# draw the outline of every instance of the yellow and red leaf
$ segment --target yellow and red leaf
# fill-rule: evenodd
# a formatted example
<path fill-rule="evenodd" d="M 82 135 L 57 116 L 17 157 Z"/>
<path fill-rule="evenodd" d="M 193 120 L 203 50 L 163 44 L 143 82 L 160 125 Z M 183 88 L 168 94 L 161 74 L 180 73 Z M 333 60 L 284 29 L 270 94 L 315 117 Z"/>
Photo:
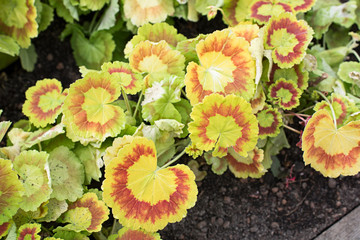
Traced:
<path fill-rule="evenodd" d="M 204 151 L 208 151 L 213 150 L 212 156 L 224 157 L 227 153 L 227 148 L 232 147 L 241 155 L 246 156 L 248 151 L 250 151 L 255 147 L 258 137 L 258 123 L 252 111 L 250 104 L 241 97 L 233 95 L 222 96 L 218 94 L 213 94 L 204 98 L 203 102 L 194 106 L 191 115 L 190 115 L 193 120 L 189 125 L 190 138 L 197 148 Z"/>
<path fill-rule="evenodd" d="M 321 109 L 314 114 L 307 124 L 302 135 L 302 148 L 304 152 L 303 156 L 305 164 L 309 164 L 316 170 L 321 172 L 325 176 L 334 178 L 344 174 L 344 176 L 357 174 L 360 170 L 360 121 L 353 121 L 339 128 L 336 128 L 330 113 L 326 109 Z"/>
<path fill-rule="evenodd" d="M 196 47 L 196 51 L 200 62 L 200 66 L 196 63 L 192 62 L 188 64 L 185 80 L 187 95 L 191 103 L 195 104 L 202 101 L 204 97 L 212 93 L 218 93 L 223 95 L 232 94 L 242 95 L 247 101 L 253 96 L 255 87 L 254 79 L 255 77 L 255 62 L 249 50 L 249 44 L 244 38 L 238 37 L 229 30 L 216 31 L 205 38 L 205 40 L 199 42 Z"/>
<path fill-rule="evenodd" d="M 71 138 L 74 141 L 85 140 L 98 141 L 103 141 L 109 136 L 113 137 L 119 134 L 125 125 L 125 115 L 122 108 L 112 104 L 116 100 L 119 98 L 121 92 L 121 88 L 119 84 L 111 78 L 109 73 L 104 72 L 102 73 L 92 72 L 87 74 L 84 78 L 78 80 L 70 86 L 69 93 L 63 105 L 63 112 L 64 116 L 63 121 L 67 128 L 67 136 Z"/>
<path fill-rule="evenodd" d="M 187 214 L 187 209 L 193 207 L 196 201 L 197 189 L 193 172 L 186 165 L 177 165 L 172 167 L 162 168 L 157 167 L 156 151 L 154 142 L 145 138 L 141 138 L 122 147 L 118 152 L 117 157 L 112 159 L 105 169 L 105 179 L 102 186 L 103 192 L 103 198 L 106 204 L 111 207 L 114 217 L 117 218 L 122 225 L 136 230 L 140 228 L 150 232 L 154 232 L 165 227 L 169 223 L 180 221 Z"/>
<path fill-rule="evenodd" d="M 291 13 L 286 12 L 276 16 L 272 17 L 269 22 L 266 26 L 265 33 L 265 48 L 273 50 L 272 53 L 272 57 L 275 63 L 276 63 L 282 68 L 289 68 L 296 64 L 299 64 L 305 56 L 305 52 L 312 38 L 313 31 L 306 21 L 302 20 L 297 20 L 295 15 Z"/>
<path fill-rule="evenodd" d="M 26 98 L 25 102 L 23 106 L 23 113 L 29 117 L 29 121 L 37 127 L 44 127 L 48 124 L 54 123 L 57 117 L 61 112 L 61 107 L 63 103 L 66 96 L 62 92 L 62 87 L 61 82 L 55 79 L 44 79 L 37 82 L 35 86 L 29 88 L 26 92 Z"/>

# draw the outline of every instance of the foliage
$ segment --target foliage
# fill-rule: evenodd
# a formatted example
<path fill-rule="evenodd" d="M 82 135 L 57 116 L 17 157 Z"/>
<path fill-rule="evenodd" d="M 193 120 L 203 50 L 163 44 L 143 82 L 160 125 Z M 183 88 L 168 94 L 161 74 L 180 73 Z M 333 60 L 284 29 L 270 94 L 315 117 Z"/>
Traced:
<path fill-rule="evenodd" d="M 44 30 L 51 17 L 48 11 L 52 8 L 68 22 L 61 38 L 69 36 L 76 60 L 81 66 L 82 77 L 63 91 L 60 80 L 43 78 L 27 90 L 22 112 L 30 119 L 16 124 L 9 130 L 11 123 L 6 121 L 0 123 L 0 140 L 7 133 L 7 146 L 0 148 L 0 179 L 6 184 L 0 187 L 0 204 L 7 207 L 0 209 L 0 236 L 17 235 L 21 238 L 30 232 L 32 238 L 65 239 L 115 239 L 134 238 L 161 239 L 157 231 L 172 223 L 180 221 L 195 204 L 198 192 L 195 180 L 200 181 L 207 175 L 201 164 L 209 164 L 213 172 L 221 176 L 228 169 L 238 178 L 261 178 L 270 168 L 275 172 L 278 162 L 271 160 L 285 147 L 289 147 L 284 128 L 300 132 L 288 125 L 297 117 L 307 124 L 301 136 L 304 162 L 328 177 L 355 175 L 360 171 L 360 58 L 355 50 L 360 34 L 349 32 L 354 24 L 359 24 L 355 9 L 359 7 L 356 1 L 341 3 L 337 1 L 242 0 L 230 1 L 142 1 L 49 1 L 50 5 L 28 0 L 14 2 L 14 16 L 0 8 L 0 25 L 0 51 L 13 56 L 21 53 L 35 35 L 32 31 L 35 25 Z M 198 12 L 211 18 L 220 10 L 228 28 L 188 39 L 165 21 L 170 15 L 181 16 L 194 21 Z M 124 26 L 138 33 L 131 38 L 119 40 L 119 33 Z M 25 33 L 16 39 L 12 32 L 4 29 L 5 24 L 13 26 L 12 31 Z M 120 46 L 124 54 L 117 59 L 113 58 L 114 49 Z M 45 231 L 40 225 L 45 222 L 52 224 L 52 228 Z M 79 19 L 89 13 L 92 18 L 91 23 Z M 115 219 L 112 227 L 102 224 L 108 219 Z M 172 165 L 181 158 L 184 164 Z M 345 61 L 348 55 L 352 61 Z"/>

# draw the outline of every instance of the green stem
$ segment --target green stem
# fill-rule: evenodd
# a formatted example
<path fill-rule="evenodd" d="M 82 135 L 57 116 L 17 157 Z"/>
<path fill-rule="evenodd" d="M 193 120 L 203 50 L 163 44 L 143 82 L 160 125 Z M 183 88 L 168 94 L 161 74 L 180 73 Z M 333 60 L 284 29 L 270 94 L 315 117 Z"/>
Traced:
<path fill-rule="evenodd" d="M 283 126 L 288 129 L 296 133 L 301 134 L 301 132 L 289 126 L 284 124 Z"/>
<path fill-rule="evenodd" d="M 351 53 L 354 54 L 358 61 L 360 62 L 360 57 L 356 51 L 354 50 L 352 50 Z"/>
<path fill-rule="evenodd" d="M 132 115 L 132 111 L 131 108 L 127 95 L 123 89 L 121 90 L 122 92 L 123 98 L 126 105 L 127 111 L 128 111 L 130 115 Z"/>
<path fill-rule="evenodd" d="M 186 147 L 183 151 L 174 158 L 167 163 L 165 164 L 161 167 L 158 169 L 163 169 L 167 167 L 178 160 L 180 158 L 185 154 L 185 151 Z"/>
<path fill-rule="evenodd" d="M 229 27 L 233 27 L 233 26 L 230 21 L 226 16 L 224 13 L 224 12 L 221 8 L 217 8 L 217 10 L 219 10 L 222 14 L 222 15 L 225 20 L 225 22 L 227 22 Z"/>
<path fill-rule="evenodd" d="M 89 33 L 91 36 L 92 31 L 93 33 L 95 22 L 96 24 L 96 20 L 99 13 L 99 11 L 97 11 L 94 15 L 90 24 L 89 29 Z"/>
<path fill-rule="evenodd" d="M 168 148 L 164 149 L 163 151 L 159 152 L 159 154 L 157 156 L 158 159 L 162 154 L 166 153 L 166 152 L 170 149 Z M 173 145 L 170 147 L 175 147 L 181 145 L 182 143 L 183 142 L 178 142 Z"/>
<path fill-rule="evenodd" d="M 298 113 L 301 113 L 313 108 L 315 105 L 311 105 L 313 106 L 310 106 L 299 111 Z"/>
<path fill-rule="evenodd" d="M 335 127 L 335 129 L 337 129 L 337 125 L 335 112 L 332 105 L 329 100 L 328 100 L 324 94 L 319 91 L 315 90 L 328 104 L 332 113 L 334 125 Z"/>
<path fill-rule="evenodd" d="M 97 240 L 107 240 L 106 236 L 100 231 L 99 232 L 95 232 L 93 233 L 93 237 Z"/>
<path fill-rule="evenodd" d="M 39 151 L 40 153 L 42 151 L 42 147 L 40 142 L 38 143 Z"/>
<path fill-rule="evenodd" d="M 116 219 L 114 219 L 112 227 L 110 234 L 110 235 L 115 234 L 116 234 L 118 229 L 117 224 L 118 226 L 118 220 Z"/>
<path fill-rule="evenodd" d="M 143 92 L 142 90 L 138 100 L 136 107 L 134 112 L 133 117 L 136 118 L 136 115 L 140 105 L 142 97 L 143 97 Z"/>
<path fill-rule="evenodd" d="M 181 91 L 185 98 L 190 101 L 188 97 L 187 96 L 186 92 L 182 89 L 181 90 Z"/>

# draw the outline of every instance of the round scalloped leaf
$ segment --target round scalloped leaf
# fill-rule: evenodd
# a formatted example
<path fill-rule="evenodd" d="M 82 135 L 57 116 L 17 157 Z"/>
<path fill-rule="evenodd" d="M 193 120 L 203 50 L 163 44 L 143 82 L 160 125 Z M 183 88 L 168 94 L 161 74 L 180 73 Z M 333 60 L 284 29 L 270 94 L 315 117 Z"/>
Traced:
<path fill-rule="evenodd" d="M 178 110 L 175 108 L 174 103 L 181 101 L 181 90 L 184 84 L 183 79 L 175 76 L 171 76 L 166 78 L 160 82 L 154 82 L 151 87 L 146 89 L 144 99 L 142 103 L 142 116 L 144 120 L 149 122 L 153 124 L 156 120 L 163 119 L 174 119 L 181 123 L 181 116 Z"/>
<path fill-rule="evenodd" d="M 255 116 L 252 112 L 250 104 L 241 97 L 233 95 L 229 95 L 225 97 L 218 94 L 212 94 L 204 98 L 203 102 L 194 106 L 191 115 L 190 115 L 193 120 L 189 125 L 188 129 L 190 133 L 190 138 L 195 145 L 201 150 L 208 151 L 213 150 L 212 154 L 213 156 L 222 157 L 227 154 L 227 148 L 232 147 L 241 155 L 247 156 L 247 152 L 253 149 L 257 143 L 258 135 L 258 123 Z"/>
<path fill-rule="evenodd" d="M 288 110 L 292 109 L 296 107 L 300 104 L 299 100 L 301 96 L 301 91 L 296 85 L 293 81 L 284 79 L 285 78 L 279 78 L 274 84 L 270 85 L 269 90 L 268 97 L 282 108 L 286 110 Z"/>
<path fill-rule="evenodd" d="M 157 23 L 165 21 L 168 15 L 173 15 L 174 11 L 173 1 L 164 0 L 148 1 L 144 1 L 124 0 L 124 10 L 125 18 L 130 19 L 131 23 L 137 26 L 141 26 L 149 22 L 153 23 Z"/>
<path fill-rule="evenodd" d="M 26 8 L 25 16 L 26 20 L 22 16 L 20 21 L 20 25 L 16 26 L 9 26 L 3 21 L 1 16 L 0 23 L 0 32 L 4 33 L 10 36 L 17 41 L 19 45 L 23 48 L 28 48 L 31 43 L 31 38 L 38 36 L 38 25 L 36 21 L 36 15 L 37 17 L 36 8 L 34 5 L 34 0 L 27 0 L 18 4 L 26 4 L 26 7 L 22 6 L 20 11 L 13 11 L 13 8 L 7 9 L 6 7 L 5 11 L 11 14 L 12 18 L 18 18 L 23 15 L 19 12 L 23 12 Z M 19 10 L 19 8 L 16 9 Z"/>
<path fill-rule="evenodd" d="M 282 117 L 278 110 L 273 108 L 265 107 L 265 108 L 256 114 L 257 119 L 259 123 L 259 138 L 264 139 L 267 137 L 273 137 L 277 136 L 280 132 L 280 128 L 282 125 Z"/>
<path fill-rule="evenodd" d="M 102 71 L 104 71 L 110 73 L 112 77 L 114 77 L 120 84 L 125 93 L 130 94 L 135 94 L 143 89 L 143 80 L 141 75 L 133 72 L 129 64 L 122 62 L 116 61 L 111 63 L 110 62 L 106 63 L 104 63 L 101 67 Z"/>
<path fill-rule="evenodd" d="M 23 225 L 18 229 L 17 240 L 29 240 L 27 239 L 36 240 L 40 240 L 41 238 L 39 234 L 41 230 L 41 226 L 40 224 L 32 223 L 33 224 L 28 223 Z"/>
<path fill-rule="evenodd" d="M 3 184 L 0 184 L 0 225 L 10 220 L 16 213 L 19 207 L 19 203 L 21 202 L 24 189 L 23 186 L 18 178 L 17 174 L 12 169 L 12 165 L 11 161 L 0 158 L 0 182 Z"/>
<path fill-rule="evenodd" d="M 266 24 L 272 16 L 277 16 L 281 14 L 282 13 L 287 12 L 294 13 L 294 9 L 288 4 L 272 0 L 256 0 L 251 4 L 250 9 L 250 17 L 260 24 Z"/>
<path fill-rule="evenodd" d="M 147 85 L 151 85 L 153 81 L 160 80 L 167 76 L 171 75 L 184 76 L 185 58 L 179 51 L 171 49 L 171 48 L 167 42 L 163 40 L 159 42 L 155 43 L 146 40 L 136 45 L 129 58 L 129 62 L 132 69 L 138 72 L 147 74 Z"/>
<path fill-rule="evenodd" d="M 104 141 L 108 136 L 113 137 L 119 134 L 125 126 L 125 115 L 122 108 L 112 104 L 116 100 L 119 98 L 121 91 L 119 84 L 111 78 L 109 73 L 99 73 L 93 72 L 88 74 L 83 78 L 71 84 L 68 95 L 65 100 L 63 107 L 63 112 L 64 116 L 63 121 L 70 133 L 71 134 L 66 135 L 74 141 L 87 140 L 93 140 Z"/>
<path fill-rule="evenodd" d="M 64 216 L 64 221 L 71 223 L 67 225 L 66 224 L 65 228 L 78 232 L 85 230 L 89 232 L 96 232 L 100 231 L 102 227 L 102 223 L 108 220 L 109 210 L 103 201 L 99 200 L 96 194 L 91 192 L 88 192 L 75 202 L 69 204 L 68 210 Z"/>
<path fill-rule="evenodd" d="M 337 129 L 336 129 L 331 115 L 328 111 L 321 109 L 314 114 L 307 124 L 302 135 L 302 148 L 304 152 L 303 156 L 305 164 L 309 164 L 316 170 L 321 172 L 325 176 L 334 178 L 340 175 L 348 176 L 357 174 L 360 170 L 360 121 L 353 121 Z"/>
<path fill-rule="evenodd" d="M 255 79 L 255 62 L 251 56 L 249 49 L 249 43 L 243 38 L 237 37 L 228 30 L 216 31 L 208 36 L 195 47 L 200 61 L 200 65 L 193 62 L 188 64 L 185 80 L 187 95 L 193 105 L 203 100 L 205 96 L 215 93 L 219 93 L 224 95 L 233 93 L 241 96 L 248 100 L 253 96 L 255 88 L 254 77 Z"/>
<path fill-rule="evenodd" d="M 23 106 L 23 112 L 28 118 L 29 116 L 29 121 L 37 127 L 44 127 L 48 124 L 54 123 L 57 117 L 61 112 L 61 107 L 64 101 L 65 97 L 62 93 L 62 89 L 61 82 L 56 79 L 45 79 L 37 81 L 35 86 L 29 88 L 26 92 L 26 98 L 25 102 Z"/>
<path fill-rule="evenodd" d="M 205 154 L 204 152 L 204 157 L 207 163 L 207 164 L 211 165 L 211 168 L 214 173 L 218 175 L 222 175 L 227 169 L 228 167 L 228 163 L 226 159 L 224 158 L 217 157 L 213 156 L 210 152 L 206 152 Z"/>
<path fill-rule="evenodd" d="M 305 12 L 309 11 L 314 4 L 315 4 L 316 0 L 280 0 L 280 1 L 288 4 L 292 6 L 296 12 Z"/>
<path fill-rule="evenodd" d="M 226 17 L 223 18 L 224 22 L 230 26 L 234 26 L 248 18 L 248 16 L 250 13 L 250 7 L 251 3 L 255 0 L 224 0 L 224 4 L 222 8 L 225 16 L 227 17 L 225 18 Z"/>
<path fill-rule="evenodd" d="M 1 238 L 7 235 L 11 226 L 12 221 L 8 221 L 10 222 L 6 222 L 2 224 L 0 224 L 0 238 Z"/>
<path fill-rule="evenodd" d="M 161 240 L 160 235 L 159 233 L 147 232 L 141 229 L 135 230 L 125 227 L 121 228 L 116 235 L 113 235 L 109 236 L 108 240 Z"/>
<path fill-rule="evenodd" d="M 51 184 L 53 191 L 50 198 L 55 198 L 60 201 L 64 200 L 68 200 L 72 202 L 81 197 L 83 193 L 83 189 L 82 185 L 84 181 L 84 168 L 80 161 L 73 152 L 71 152 L 66 146 L 61 146 L 56 148 L 50 153 L 49 160 L 49 164 L 51 180 Z"/>
<path fill-rule="evenodd" d="M 336 121 L 337 121 L 337 125 L 341 126 L 343 123 L 347 121 L 348 117 L 352 114 L 359 111 L 359 110 L 356 106 L 355 108 L 355 103 L 351 100 L 348 97 L 333 93 L 329 98 L 329 100 L 335 113 Z M 321 109 L 324 109 L 331 113 L 331 109 L 326 101 L 322 101 L 318 103 L 314 106 L 314 111 L 317 111 Z"/>
<path fill-rule="evenodd" d="M 172 167 L 162 168 L 157 168 L 156 150 L 153 141 L 149 140 L 145 137 L 126 145 L 118 152 L 118 157 L 114 158 L 105 169 L 105 179 L 102 186 L 103 192 L 103 198 L 106 204 L 111 207 L 114 217 L 117 218 L 122 225 L 135 230 L 141 228 L 147 231 L 152 232 L 162 229 L 169 223 L 180 221 L 186 214 L 188 209 L 194 206 L 198 192 L 193 172 L 186 165 L 177 165 Z"/>
<path fill-rule="evenodd" d="M 353 79 L 348 75 L 352 72 L 360 72 L 360 63 L 358 62 L 354 62 L 351 61 L 347 62 L 342 62 L 339 66 L 338 72 L 337 73 L 341 80 L 342 80 L 345 82 L 352 84 L 354 84 L 354 79 Z"/>
<path fill-rule="evenodd" d="M 125 56 L 129 56 L 137 44 L 143 41 L 148 40 L 152 42 L 158 42 L 164 40 L 173 48 L 175 48 L 179 42 L 186 40 L 185 36 L 177 32 L 177 29 L 171 25 L 165 22 L 151 24 L 149 23 L 144 25 L 138 29 L 137 33 L 126 45 L 124 50 Z"/>
<path fill-rule="evenodd" d="M 23 184 L 25 190 L 23 198 L 19 207 L 25 211 L 36 211 L 41 204 L 49 199 L 52 192 L 50 180 L 50 175 L 49 171 L 48 160 L 49 154 L 45 152 L 39 152 L 35 150 L 30 150 L 21 152 L 15 159 L 13 163 L 13 168 L 18 174 Z"/>
<path fill-rule="evenodd" d="M 115 138 L 111 146 L 106 149 L 105 154 L 103 157 L 103 162 L 104 160 L 105 167 L 110 163 L 112 159 L 118 156 L 118 154 L 119 150 L 123 148 L 124 146 L 129 144 L 134 140 L 142 139 L 139 137 L 137 137 L 126 135 L 122 137 Z"/>
<path fill-rule="evenodd" d="M 234 27 L 230 28 L 231 31 L 238 37 L 243 37 L 244 39 L 250 43 L 251 41 L 252 40 L 260 36 L 259 35 L 260 30 L 259 26 L 250 22 L 242 22 L 240 23 Z"/>
<path fill-rule="evenodd" d="M 313 29 L 303 20 L 297 20 L 295 15 L 286 12 L 279 15 L 271 18 L 265 29 L 265 48 L 273 50 L 272 55 L 273 61 L 278 64 L 282 68 L 289 68 L 296 64 L 299 64 L 305 56 L 307 48 L 312 39 Z"/>
<path fill-rule="evenodd" d="M 48 203 L 47 205 L 48 211 L 46 215 L 42 218 L 36 220 L 39 222 L 49 222 L 56 221 L 63 213 L 67 211 L 68 207 L 68 205 L 66 201 L 65 200 L 61 201 L 56 200 L 55 198 L 51 198 Z"/>
<path fill-rule="evenodd" d="M 45 237 L 47 238 L 44 238 L 44 240 L 64 240 L 61 238 L 49 237 Z"/>
<path fill-rule="evenodd" d="M 264 158 L 264 154 L 262 149 L 255 148 L 254 150 L 250 151 L 247 157 L 245 158 L 241 156 L 239 156 L 234 152 L 229 152 L 229 154 L 225 157 L 228 162 L 230 171 L 237 177 L 240 178 L 246 178 L 250 177 L 255 178 L 259 178 L 263 176 L 266 172 L 266 170 L 262 164 L 262 162 Z"/>
<path fill-rule="evenodd" d="M 270 75 L 270 80 L 274 82 L 279 79 L 282 78 L 287 79 L 285 80 L 290 80 L 296 83 L 299 89 L 304 90 L 308 88 L 309 72 L 305 70 L 304 66 L 304 62 L 299 63 L 301 64 L 295 64 L 292 68 L 284 69 L 279 68 L 276 64 L 274 64 Z"/>

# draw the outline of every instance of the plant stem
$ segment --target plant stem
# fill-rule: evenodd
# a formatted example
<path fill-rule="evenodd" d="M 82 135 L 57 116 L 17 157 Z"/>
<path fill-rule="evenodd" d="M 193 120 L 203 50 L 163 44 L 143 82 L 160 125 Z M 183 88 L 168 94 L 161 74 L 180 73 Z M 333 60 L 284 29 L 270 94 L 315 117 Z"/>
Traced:
<path fill-rule="evenodd" d="M 219 8 L 216 9 L 218 10 L 222 13 L 223 19 L 224 17 L 225 22 L 227 22 L 229 27 L 233 27 L 233 26 L 230 21 L 224 13 L 223 9 Z"/>
<path fill-rule="evenodd" d="M 106 236 L 100 231 L 99 232 L 95 232 L 93 233 L 93 237 L 97 240 L 107 240 Z"/>
<path fill-rule="evenodd" d="M 138 111 L 141 100 L 143 96 L 143 92 L 142 90 L 138 100 L 136 107 L 134 112 L 133 117 L 136 118 L 137 111 Z"/>
<path fill-rule="evenodd" d="M 354 54 L 358 61 L 360 62 L 360 57 L 356 51 L 354 50 L 352 50 L 351 53 Z"/>
<path fill-rule="evenodd" d="M 127 95 L 123 89 L 121 90 L 122 92 L 123 98 L 126 105 L 127 111 L 128 111 L 130 115 L 132 115 L 132 111 L 131 108 Z"/>
<path fill-rule="evenodd" d="M 289 126 L 284 124 L 283 126 L 288 129 L 296 133 L 301 134 L 301 132 L 300 131 L 293 128 Z"/>
<path fill-rule="evenodd" d="M 174 158 L 167 163 L 165 164 L 161 167 L 158 169 L 163 169 L 167 167 L 178 160 L 181 156 L 185 154 L 185 151 L 186 147 L 183 151 Z"/>
<path fill-rule="evenodd" d="M 181 91 L 185 98 L 190 101 L 188 97 L 187 96 L 186 92 L 182 89 L 181 90 Z"/>
<path fill-rule="evenodd" d="M 94 15 L 90 24 L 89 29 L 89 35 L 91 35 L 92 31 L 93 33 L 95 22 L 96 24 L 96 21 L 99 11 L 97 11 Z"/>
<path fill-rule="evenodd" d="M 42 151 L 42 147 L 40 142 L 38 143 L 39 151 L 40 153 Z"/>
<path fill-rule="evenodd" d="M 116 234 L 116 233 L 118 229 L 117 230 L 118 220 L 116 219 L 114 219 L 112 227 L 110 234 L 110 235 L 115 234 Z"/>
<path fill-rule="evenodd" d="M 300 110 L 298 114 L 301 114 L 299 113 L 304 112 L 308 110 L 313 108 L 315 105 L 311 105 L 313 106 L 310 106 L 301 110 Z"/>
<path fill-rule="evenodd" d="M 319 91 L 315 90 L 328 104 L 330 108 L 332 115 L 335 128 L 336 129 L 337 129 L 337 125 L 335 112 L 332 105 L 329 100 L 328 100 L 324 94 Z"/>

